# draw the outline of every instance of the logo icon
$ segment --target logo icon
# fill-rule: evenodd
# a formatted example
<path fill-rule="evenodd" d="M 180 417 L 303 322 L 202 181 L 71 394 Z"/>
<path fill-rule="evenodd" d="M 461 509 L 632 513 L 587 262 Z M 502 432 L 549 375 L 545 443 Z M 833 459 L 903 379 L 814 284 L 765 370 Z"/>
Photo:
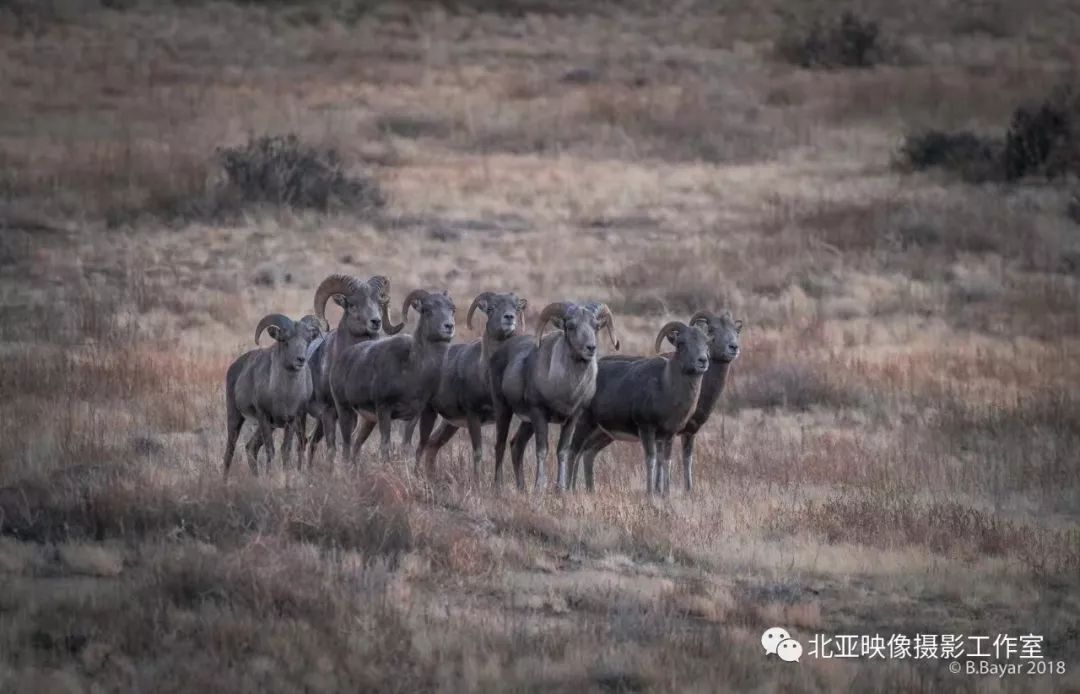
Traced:
<path fill-rule="evenodd" d="M 786 629 L 779 627 L 772 627 L 764 631 L 761 637 L 761 643 L 767 655 L 774 654 L 786 662 L 799 662 L 803 652 L 802 644 L 791 637 L 790 633 Z"/>
<path fill-rule="evenodd" d="M 782 641 L 792 639 L 789 633 L 786 629 L 778 627 L 773 627 L 764 631 L 761 638 L 761 643 L 765 651 L 766 655 L 773 654 L 777 654 L 777 648 Z"/>
<path fill-rule="evenodd" d="M 777 647 L 777 653 L 780 658 L 787 662 L 799 662 L 803 651 L 801 643 L 792 638 L 788 638 L 780 643 Z"/>

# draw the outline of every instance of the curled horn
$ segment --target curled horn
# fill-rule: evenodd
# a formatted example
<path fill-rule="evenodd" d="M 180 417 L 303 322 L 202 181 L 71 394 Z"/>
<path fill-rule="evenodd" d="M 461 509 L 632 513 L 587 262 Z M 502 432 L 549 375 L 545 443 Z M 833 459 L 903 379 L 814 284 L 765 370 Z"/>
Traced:
<path fill-rule="evenodd" d="M 429 292 L 423 289 L 415 289 L 404 298 L 401 312 L 403 325 L 407 320 L 408 311 L 414 300 L 418 299 L 422 300 L 428 296 L 429 296 Z"/>
<path fill-rule="evenodd" d="M 573 304 L 569 302 L 555 302 L 549 304 L 542 310 L 538 319 L 537 336 L 537 344 L 541 342 L 544 330 L 547 324 L 552 318 L 559 317 L 564 317 Z"/>
<path fill-rule="evenodd" d="M 654 349 L 655 352 L 660 352 L 663 341 L 671 331 L 677 329 L 680 331 L 688 329 L 688 326 L 680 321 L 670 321 L 661 328 L 656 339 Z"/>
<path fill-rule="evenodd" d="M 317 328 L 320 333 L 328 331 L 328 324 L 326 320 L 317 316 L 311 314 L 307 314 L 300 319 L 299 323 Z"/>
<path fill-rule="evenodd" d="M 375 275 L 367 283 L 378 291 L 378 299 L 381 309 L 381 316 L 385 333 L 389 335 L 395 335 L 401 331 L 405 326 L 405 321 L 395 326 L 392 322 L 389 313 L 390 293 L 389 295 L 390 282 L 388 278 L 380 275 Z"/>
<path fill-rule="evenodd" d="M 466 321 L 467 327 L 472 330 L 472 325 L 471 321 L 475 310 L 481 302 L 489 302 L 494 297 L 494 293 L 485 291 L 475 297 L 467 312 Z"/>
<path fill-rule="evenodd" d="M 294 325 L 293 320 L 282 314 L 268 314 L 261 319 L 256 329 L 255 338 L 256 344 L 258 344 L 262 332 L 267 328 L 271 326 L 277 327 L 280 330 L 290 330 Z"/>
<path fill-rule="evenodd" d="M 359 279 L 351 275 L 339 274 L 331 274 L 325 278 L 316 291 L 314 301 L 315 314 L 321 319 L 325 320 L 325 309 L 326 303 L 331 296 L 338 295 L 346 295 L 356 290 L 361 283 Z"/>
<path fill-rule="evenodd" d="M 698 311 L 690 318 L 689 323 L 691 325 L 701 322 L 708 324 L 712 321 L 713 317 L 711 313 L 707 311 Z"/>
<path fill-rule="evenodd" d="M 595 305 L 594 313 L 597 319 L 599 327 L 606 330 L 613 347 L 616 351 L 620 350 L 621 343 L 614 331 L 614 318 L 609 308 L 606 304 L 600 303 Z"/>

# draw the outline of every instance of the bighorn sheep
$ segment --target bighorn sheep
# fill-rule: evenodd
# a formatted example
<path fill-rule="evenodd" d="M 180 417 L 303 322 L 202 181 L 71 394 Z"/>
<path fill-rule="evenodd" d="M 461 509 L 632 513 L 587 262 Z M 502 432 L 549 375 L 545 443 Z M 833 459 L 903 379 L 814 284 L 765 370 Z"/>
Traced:
<path fill-rule="evenodd" d="M 540 491 L 547 486 L 546 460 L 548 449 L 548 426 L 550 422 L 562 424 L 557 448 L 559 488 L 565 488 L 567 456 L 575 423 L 582 410 L 594 396 L 597 368 L 597 332 L 605 328 L 615 349 L 619 350 L 619 342 L 614 333 L 614 319 L 606 304 L 589 303 L 583 306 L 567 302 L 558 302 L 547 305 L 539 316 L 537 337 L 518 336 L 511 339 L 491 357 L 490 366 L 492 397 L 497 429 L 495 455 L 495 482 L 500 483 L 507 435 L 512 415 L 516 414 L 523 420 L 511 442 L 516 483 L 519 489 L 525 488 L 522 464 L 525 447 L 535 432 L 537 465 L 535 490 Z M 547 322 L 553 322 L 563 331 L 544 338 L 543 332 Z"/>
<path fill-rule="evenodd" d="M 401 320 L 406 321 L 410 307 L 421 315 L 414 335 L 403 335 L 355 344 L 344 351 L 332 367 L 330 383 L 346 452 L 355 463 L 358 452 L 377 424 L 382 438 L 381 457 L 388 460 L 392 420 L 420 417 L 420 444 L 417 448 L 417 457 L 427 441 L 436 417 L 430 403 L 438 388 L 444 359 L 455 331 L 455 305 L 446 291 L 433 293 L 417 288 L 404 299 Z M 349 449 L 358 415 L 364 420 L 354 446 Z"/>
<path fill-rule="evenodd" d="M 306 365 L 308 344 L 319 334 L 308 319 L 295 322 L 281 314 L 269 314 L 259 322 L 255 334 L 256 345 L 265 329 L 277 343 L 272 346 L 247 352 L 233 362 L 226 373 L 227 443 L 224 458 L 224 476 L 228 475 L 236 443 L 245 419 L 252 419 L 259 426 L 246 445 L 251 472 L 257 474 L 257 456 L 260 446 L 266 446 L 268 470 L 274 458 L 273 429 L 284 427 L 283 460 L 288 465 L 290 436 L 305 413 L 305 407 L 312 394 L 312 375 Z"/>
<path fill-rule="evenodd" d="M 471 329 L 474 312 L 479 309 L 487 315 L 483 338 L 466 344 L 453 345 L 449 348 L 443 368 L 439 387 L 432 402 L 435 411 L 443 420 L 430 439 L 425 450 L 428 469 L 432 468 L 439 450 L 463 427 L 467 427 L 472 447 L 474 475 L 479 480 L 482 451 L 481 427 L 494 419 L 488 364 L 491 357 L 506 341 L 513 337 L 527 304 L 526 300 L 511 293 L 501 294 L 490 292 L 484 292 L 475 297 L 466 315 L 467 326 Z"/>
<path fill-rule="evenodd" d="M 677 349 L 671 357 L 633 358 L 602 358 L 599 363 L 595 395 L 582 414 L 574 434 L 571 459 L 576 467 L 578 456 L 586 456 L 586 469 L 591 470 L 592 457 L 614 440 L 640 440 L 645 454 L 646 492 L 667 494 L 672 438 L 684 427 L 696 407 L 703 378 L 710 366 L 708 338 L 703 331 L 673 320 L 662 327 L 657 336 L 654 350 L 658 352 L 665 338 Z"/>
<path fill-rule="evenodd" d="M 314 301 L 315 314 L 324 321 L 327 301 L 331 298 L 344 310 L 336 329 L 330 332 L 311 354 L 309 362 L 313 378 L 313 394 L 306 410 L 317 422 L 308 450 L 309 462 L 318 443 L 325 435 L 331 460 L 335 458 L 337 414 L 330 386 L 331 369 L 338 357 L 355 344 L 377 338 L 381 328 L 389 335 L 396 335 L 405 325 L 392 325 L 388 312 L 390 283 L 386 277 L 376 275 L 365 281 L 352 275 L 332 274 L 325 278 L 316 290 Z"/>
<path fill-rule="evenodd" d="M 701 382 L 700 392 L 694 410 L 679 432 L 681 436 L 684 480 L 687 493 L 693 491 L 693 465 L 695 436 L 708 420 L 716 406 L 723 391 L 730 365 L 740 354 L 739 339 L 743 321 L 733 319 L 729 311 L 718 314 L 707 311 L 699 311 L 691 317 L 689 324 L 703 331 L 708 339 L 710 365 Z M 593 461 L 597 453 L 609 443 L 610 439 L 597 447 L 583 446 L 586 451 L 575 463 L 572 474 L 572 483 L 576 483 L 578 464 L 584 463 L 586 488 L 590 491 L 594 489 L 593 470 Z M 612 361 L 626 358 L 612 357 Z"/>

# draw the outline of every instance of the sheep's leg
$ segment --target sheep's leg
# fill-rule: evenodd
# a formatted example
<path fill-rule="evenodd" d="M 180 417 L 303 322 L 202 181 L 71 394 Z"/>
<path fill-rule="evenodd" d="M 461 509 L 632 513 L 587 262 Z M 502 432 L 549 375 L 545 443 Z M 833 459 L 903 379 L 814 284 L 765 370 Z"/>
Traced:
<path fill-rule="evenodd" d="M 682 439 L 682 455 L 685 487 L 688 494 L 692 492 L 693 488 L 693 473 L 694 451 L 694 444 L 695 438 L 694 434 L 683 434 Z"/>
<path fill-rule="evenodd" d="M 432 431 L 438 414 L 432 408 L 428 407 L 422 411 L 419 420 L 420 438 L 415 453 L 415 463 L 418 475 L 423 451 L 428 446 Z"/>
<path fill-rule="evenodd" d="M 666 497 L 669 493 L 670 479 L 670 471 L 669 467 L 672 444 L 672 437 L 665 437 L 657 441 L 659 458 L 658 473 L 658 491 L 661 495 Z"/>
<path fill-rule="evenodd" d="M 447 444 L 457 432 L 459 428 L 444 419 L 440 423 L 438 427 L 432 435 L 425 449 L 426 465 L 429 470 L 434 469 L 436 457 L 443 446 Z"/>
<path fill-rule="evenodd" d="M 307 441 L 307 433 L 306 429 L 307 421 L 307 416 L 305 412 L 297 417 L 296 424 L 296 439 L 297 467 L 298 471 L 302 470 Z M 310 468 L 310 458 L 308 462 Z"/>
<path fill-rule="evenodd" d="M 311 436 L 308 440 L 307 449 L 307 456 L 309 468 L 311 467 L 315 452 L 319 442 L 323 440 L 323 428 L 322 417 L 315 417 L 315 426 Z"/>
<path fill-rule="evenodd" d="M 234 455 L 236 443 L 243 425 L 244 419 L 241 413 L 230 408 L 228 415 L 227 432 L 227 443 L 225 451 L 223 463 L 224 471 L 224 477 L 228 477 L 229 472 Z"/>
<path fill-rule="evenodd" d="M 577 480 L 578 472 L 581 462 L 582 453 L 585 448 L 585 444 L 591 433 L 590 426 L 584 426 L 584 422 L 579 422 L 575 428 L 571 446 L 571 456 L 568 482 L 570 489 L 575 489 Z"/>
<path fill-rule="evenodd" d="M 525 482 L 523 464 L 524 453 L 528 442 L 533 435 L 534 431 L 532 423 L 528 421 L 522 421 L 510 442 L 511 446 L 511 456 L 515 474 L 516 485 L 519 491 L 525 491 Z"/>
<path fill-rule="evenodd" d="M 470 413 L 467 418 L 467 426 L 471 444 L 474 473 L 474 482 L 480 484 L 482 454 L 482 423 L 480 418 L 474 414 Z"/>
<path fill-rule="evenodd" d="M 289 462 L 291 458 L 290 452 L 295 434 L 296 421 L 288 421 L 283 429 L 282 446 L 282 452 L 283 472 L 287 472 Z"/>
<path fill-rule="evenodd" d="M 654 491 L 654 487 L 656 471 L 656 441 L 655 432 L 651 430 L 641 430 L 640 435 L 645 457 L 646 475 L 646 491 L 650 496 Z"/>
<path fill-rule="evenodd" d="M 546 489 L 548 482 L 546 467 L 546 462 L 548 455 L 548 431 L 549 425 L 544 412 L 539 408 L 533 408 L 530 413 L 530 418 L 533 425 L 535 440 L 534 444 L 535 448 L 537 467 L 534 486 L 534 493 L 541 493 Z"/>
<path fill-rule="evenodd" d="M 562 491 L 569 490 L 569 456 L 571 452 L 571 445 L 580 415 L 576 415 L 562 424 L 556 450 L 558 467 L 557 476 L 557 490 Z"/>
<path fill-rule="evenodd" d="M 505 453 L 507 438 L 512 417 L 512 413 L 509 408 L 503 407 L 496 404 L 495 409 L 496 431 L 494 483 L 497 489 L 502 485 L 502 469 Z"/>
<path fill-rule="evenodd" d="M 261 437 L 261 429 L 256 422 L 256 428 L 246 445 L 246 451 L 249 465 L 253 475 L 258 476 L 258 454 L 262 446 Z"/>
<path fill-rule="evenodd" d="M 308 440 L 308 418 L 307 414 L 300 414 L 293 423 L 294 428 L 293 437 L 296 441 L 296 470 L 299 471 L 303 470 L 303 452 L 307 448 Z M 285 463 L 285 467 L 288 467 L 288 463 Z"/>
<path fill-rule="evenodd" d="M 418 422 L 418 418 L 415 417 L 404 422 L 404 425 L 402 433 L 402 447 L 407 449 L 411 446 L 413 434 Z"/>
<path fill-rule="evenodd" d="M 586 442 L 587 449 L 583 458 L 586 490 L 590 493 L 594 493 L 594 462 L 596 455 L 613 442 L 613 439 L 597 429 Z"/>
<path fill-rule="evenodd" d="M 370 420 L 362 417 L 360 425 L 360 429 L 352 448 L 349 452 L 350 458 L 354 466 L 359 459 L 359 454 L 361 449 L 364 444 L 372 434 L 377 424 L 376 420 Z"/>
<path fill-rule="evenodd" d="M 259 423 L 260 427 L 260 437 L 266 449 L 266 467 L 268 474 L 272 472 L 272 466 L 275 453 L 275 448 L 273 440 L 273 431 L 270 422 L 267 418 L 262 418 Z"/>
<path fill-rule="evenodd" d="M 392 431 L 392 424 L 391 409 L 388 407 L 383 407 L 376 410 L 377 421 L 380 432 L 381 441 L 380 446 L 380 459 L 383 464 L 389 463 Z"/>
<path fill-rule="evenodd" d="M 321 417 L 320 422 L 316 429 L 310 448 L 313 455 L 316 444 L 321 438 L 325 436 L 326 442 L 326 457 L 332 467 L 336 459 L 337 447 L 338 415 L 336 408 L 330 407 L 325 410 Z"/>
<path fill-rule="evenodd" d="M 350 408 L 337 408 L 337 418 L 342 440 L 343 457 L 355 465 L 356 459 L 356 452 L 352 445 L 353 438 L 358 417 L 358 413 Z M 326 432 L 328 437 L 328 446 L 331 451 L 331 461 L 336 460 L 336 446 L 331 432 Z"/>

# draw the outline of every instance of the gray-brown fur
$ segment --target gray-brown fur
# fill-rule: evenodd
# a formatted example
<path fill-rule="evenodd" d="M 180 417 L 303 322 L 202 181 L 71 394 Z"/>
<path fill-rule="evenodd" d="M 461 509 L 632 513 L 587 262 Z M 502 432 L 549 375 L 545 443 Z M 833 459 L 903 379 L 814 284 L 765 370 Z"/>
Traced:
<path fill-rule="evenodd" d="M 495 482 L 501 483 L 502 464 L 511 417 L 516 413 L 522 421 L 511 443 L 516 483 L 519 489 L 526 488 L 522 464 L 525 447 L 535 432 L 537 468 L 534 490 L 540 491 L 547 486 L 546 460 L 548 449 L 548 423 L 561 423 L 557 454 L 559 462 L 558 482 L 561 489 L 565 487 L 567 458 L 573 430 L 580 413 L 593 397 L 597 370 L 597 332 L 606 329 L 614 347 L 618 349 L 613 317 L 606 305 L 593 303 L 582 305 L 560 302 L 547 305 L 541 313 L 536 337 L 517 336 L 507 341 L 490 359 L 492 397 L 496 421 Z M 560 331 L 544 337 L 543 332 L 547 322 L 553 322 Z"/>
<path fill-rule="evenodd" d="M 439 387 L 432 402 L 435 412 L 443 419 L 426 446 L 425 452 L 428 468 L 432 467 L 439 450 L 463 427 L 467 428 L 472 446 L 474 474 L 478 480 L 482 454 L 481 443 L 482 426 L 495 420 L 488 367 L 491 356 L 515 334 L 528 301 L 511 293 L 501 294 L 490 292 L 483 292 L 475 298 L 467 314 L 467 325 L 471 330 L 473 313 L 479 308 L 486 316 L 486 324 L 482 338 L 466 344 L 451 345 L 444 363 Z"/>
<path fill-rule="evenodd" d="M 325 435 L 331 460 L 336 456 L 336 441 L 337 414 L 330 386 L 331 365 L 352 345 L 378 338 L 381 329 L 391 336 L 401 331 L 405 324 L 394 326 L 389 319 L 390 282 L 385 276 L 374 276 L 365 281 L 352 275 L 332 274 L 325 278 L 316 291 L 314 301 L 315 315 L 324 320 L 327 301 L 331 299 L 344 310 L 338 324 L 312 352 L 309 362 L 313 377 L 313 393 L 306 412 L 316 420 L 316 426 L 308 450 L 309 461 L 313 456 L 317 445 Z"/>
<path fill-rule="evenodd" d="M 271 314 L 264 317 L 257 326 L 255 335 L 256 345 L 264 329 L 275 341 L 274 345 L 245 353 L 235 360 L 226 373 L 227 443 L 224 459 L 224 474 L 228 476 L 237 440 L 245 420 L 251 419 L 258 427 L 247 443 L 248 460 L 253 473 L 257 474 L 257 457 L 259 449 L 265 445 L 267 452 L 267 469 L 272 465 L 274 456 L 273 429 L 284 428 L 283 461 L 288 464 L 291 435 L 296 434 L 302 442 L 303 435 L 297 428 L 298 421 L 304 417 L 305 409 L 312 392 L 312 376 L 307 364 L 307 351 L 310 342 L 318 336 L 318 330 L 308 318 L 295 322 L 281 314 Z"/>
<path fill-rule="evenodd" d="M 591 471 L 591 458 L 614 440 L 638 440 L 644 449 L 647 493 L 667 493 L 672 438 L 686 425 L 697 405 L 703 378 L 710 366 L 708 338 L 703 331 L 673 320 L 660 329 L 656 342 L 656 352 L 665 339 L 676 347 L 671 357 L 605 358 L 600 360 L 597 377 L 596 393 L 580 419 L 574 434 L 571 456 L 576 468 L 578 456 L 584 456 Z"/>
<path fill-rule="evenodd" d="M 430 403 L 438 388 L 444 360 L 455 330 L 455 307 L 451 298 L 445 291 L 433 293 L 415 289 L 405 299 L 402 310 L 403 323 L 410 308 L 421 314 L 415 333 L 359 343 L 347 348 L 332 365 L 330 382 L 345 449 L 355 462 L 362 445 L 378 424 L 381 437 L 381 458 L 388 459 L 392 420 L 420 417 L 420 444 L 417 449 L 418 455 L 426 443 L 436 417 Z M 361 430 L 356 435 L 355 445 L 350 446 L 358 418 L 362 420 Z"/>
<path fill-rule="evenodd" d="M 685 488 L 690 493 L 693 489 L 693 470 L 695 437 L 711 416 L 723 392 L 730 366 L 740 353 L 739 339 L 743 321 L 733 319 L 729 310 L 718 314 L 707 311 L 699 311 L 692 316 L 689 323 L 705 332 L 708 338 L 710 367 L 702 379 L 700 391 L 695 409 L 679 433 L 682 441 L 682 457 Z M 593 462 L 597 454 L 609 441 L 587 455 L 582 455 L 575 462 L 572 474 L 572 483 L 576 483 L 578 467 L 584 462 L 587 490 L 593 491 Z M 612 360 L 634 358 L 612 357 Z"/>

